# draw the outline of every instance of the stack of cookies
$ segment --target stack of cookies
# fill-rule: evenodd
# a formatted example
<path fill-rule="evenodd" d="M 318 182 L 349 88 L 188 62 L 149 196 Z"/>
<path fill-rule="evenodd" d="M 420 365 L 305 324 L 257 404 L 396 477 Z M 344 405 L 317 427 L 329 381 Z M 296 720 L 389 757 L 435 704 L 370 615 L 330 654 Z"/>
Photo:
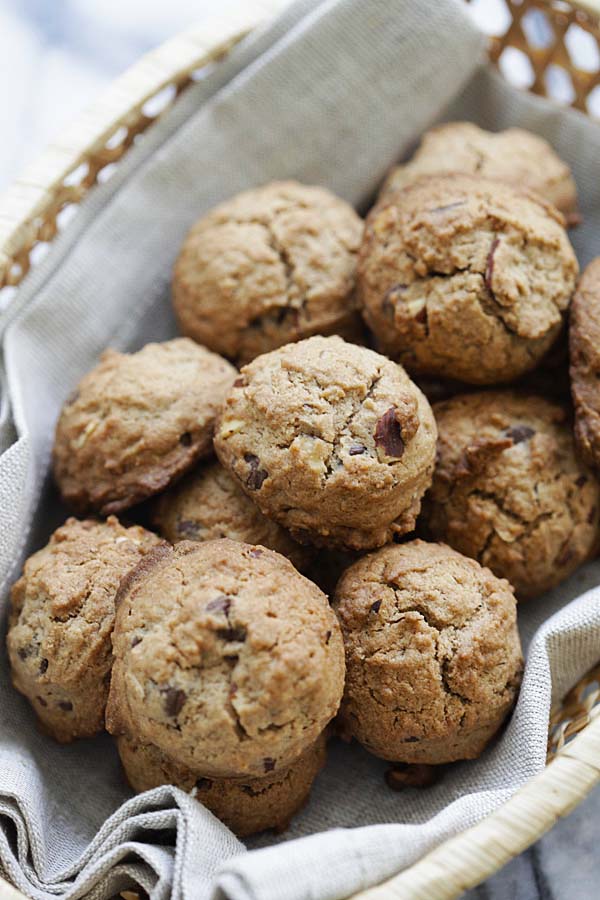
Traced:
<path fill-rule="evenodd" d="M 304 802 L 325 759 L 326 737 L 333 732 L 404 768 L 394 783 L 431 782 L 433 767 L 479 756 L 503 725 L 517 698 L 523 663 L 517 625 L 517 602 L 533 599 L 565 579 L 598 549 L 600 490 L 594 470 L 600 463 L 600 267 L 592 263 L 577 287 L 578 265 L 566 228 L 578 221 L 576 188 L 569 169 L 543 140 L 518 128 L 491 135 L 467 123 L 450 123 L 426 134 L 412 161 L 392 171 L 365 223 L 351 207 L 325 189 L 281 181 L 244 192 L 209 212 L 190 230 L 174 267 L 173 304 L 183 336 L 127 355 L 108 349 L 64 404 L 55 430 L 54 475 L 64 503 L 80 518 L 69 518 L 30 559 L 13 588 L 8 647 L 15 687 L 28 698 L 46 732 L 63 743 L 108 729 L 114 735 L 128 781 L 139 792 L 168 782 L 190 793 L 241 836 L 285 825 Z M 561 347 L 569 310 L 573 409 L 553 389 L 567 374 Z"/>

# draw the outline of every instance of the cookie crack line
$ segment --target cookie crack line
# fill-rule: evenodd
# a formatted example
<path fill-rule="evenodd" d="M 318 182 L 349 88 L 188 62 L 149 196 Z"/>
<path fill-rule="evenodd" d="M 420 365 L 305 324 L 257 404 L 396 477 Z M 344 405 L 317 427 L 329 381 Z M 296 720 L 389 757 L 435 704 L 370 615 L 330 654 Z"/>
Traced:
<path fill-rule="evenodd" d="M 353 402 L 351 411 L 342 425 L 337 431 L 333 442 L 331 446 L 332 448 L 326 463 L 326 471 L 324 474 L 324 484 L 328 481 L 336 470 L 333 465 L 341 462 L 340 454 L 342 438 L 347 434 L 351 434 L 351 427 L 355 419 L 363 409 L 366 402 L 371 399 L 378 385 L 383 378 L 380 365 L 371 378 L 364 397 L 358 399 L 358 402 Z"/>

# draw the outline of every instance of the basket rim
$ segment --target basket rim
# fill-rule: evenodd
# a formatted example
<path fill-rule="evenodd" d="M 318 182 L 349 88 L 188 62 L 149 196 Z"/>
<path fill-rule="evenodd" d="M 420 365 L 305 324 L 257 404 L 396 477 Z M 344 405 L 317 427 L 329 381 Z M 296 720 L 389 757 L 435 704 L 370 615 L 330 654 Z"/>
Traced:
<path fill-rule="evenodd" d="M 91 107 L 75 120 L 58 142 L 51 144 L 0 197 L 0 279 L 16 258 L 35 244 L 40 219 L 55 206 L 66 176 L 105 146 L 107 139 L 119 128 L 141 117 L 144 103 L 170 84 L 182 90 L 195 70 L 223 58 L 244 37 L 291 0 L 246 0 L 235 13 L 213 15 L 201 25 L 186 30 L 146 54 L 116 79 Z M 511 798 L 472 827 L 444 841 L 401 872 L 378 885 L 353 895 L 352 900 L 452 900 L 469 888 L 476 886 L 528 847 L 552 827 L 560 817 L 568 815 L 600 781 L 600 715 L 592 719 L 579 734 L 561 748 L 549 765 L 515 792 Z M 27 896 L 0 875 L 0 900 L 22 900 Z M 600 17 L 600 0 L 566 0 L 569 4 Z"/>

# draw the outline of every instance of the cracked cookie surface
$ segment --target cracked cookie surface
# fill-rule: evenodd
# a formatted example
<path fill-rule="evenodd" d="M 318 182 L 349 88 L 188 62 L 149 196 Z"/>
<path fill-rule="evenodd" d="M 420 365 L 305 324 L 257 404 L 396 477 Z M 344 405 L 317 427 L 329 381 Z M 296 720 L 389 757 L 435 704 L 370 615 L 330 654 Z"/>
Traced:
<path fill-rule="evenodd" d="M 571 388 L 575 414 L 575 436 L 579 451 L 588 464 L 600 470 L 600 258 L 591 262 L 582 275 L 570 308 L 569 349 Z"/>
<path fill-rule="evenodd" d="M 516 622 L 516 602 L 508 581 L 498 579 L 487 569 L 446 546 L 417 541 L 385 547 L 359 560 L 344 573 L 336 589 L 334 605 L 342 627 L 346 656 L 346 685 L 340 716 L 343 731 L 378 756 L 394 762 L 434 765 L 478 757 L 501 725 L 516 700 L 523 664 Z"/>
<path fill-rule="evenodd" d="M 113 641 L 114 663 L 107 714 L 107 728 L 114 734 L 122 734 L 156 745 L 174 761 L 208 777 L 260 777 L 290 765 L 318 736 L 337 711 L 343 690 L 344 656 L 340 628 L 323 592 L 296 571 L 287 559 L 266 548 L 225 540 L 202 543 L 182 542 L 172 549 L 161 547 L 121 584 Z"/>
<path fill-rule="evenodd" d="M 443 540 L 511 582 L 519 599 L 531 598 L 555 586 L 575 571 L 596 550 L 598 530 L 599 486 L 591 471 L 576 457 L 572 431 L 564 407 L 539 397 L 506 391 L 465 394 L 434 406 L 439 431 L 438 456 L 432 487 L 424 503 L 423 524 L 433 539 Z"/>
<path fill-rule="evenodd" d="M 430 484 L 435 454 L 436 427 L 429 403 L 400 366 L 371 350 L 346 343 L 339 337 L 314 337 L 261 356 L 243 369 L 224 405 L 215 434 L 215 448 L 220 459 L 263 512 L 290 530 L 294 537 L 317 544 L 362 549 L 382 545 L 393 536 L 413 529 L 423 493 Z"/>
<path fill-rule="evenodd" d="M 290 767 L 256 779 L 211 779 L 196 774 L 189 769 L 176 763 L 154 746 L 122 736 L 117 739 L 119 753 L 128 782 L 135 791 L 142 792 L 166 784 L 172 784 L 189 793 L 220 819 L 240 838 L 269 829 L 283 831 L 307 800 L 314 780 L 326 762 L 326 738 L 322 734 Z"/>
<path fill-rule="evenodd" d="M 475 384 L 490 384 L 513 380 L 535 367 L 558 336 L 575 284 L 579 266 L 558 212 L 532 194 L 521 192 L 501 183 L 475 177 L 450 175 L 426 178 L 382 199 L 368 215 L 358 266 L 359 303 L 382 351 L 404 364 L 409 372 L 452 378 Z"/>
<path fill-rule="evenodd" d="M 364 224 L 350 206 L 327 190 L 289 181 L 272 183 L 242 193 L 216 207 L 194 225 L 185 241 L 175 266 L 173 280 L 173 304 L 183 333 L 240 364 L 284 344 L 315 334 L 339 333 L 349 338 L 359 338 L 361 330 L 355 299 L 356 258 Z"/>
<path fill-rule="evenodd" d="M 225 360 L 185 337 L 161 343 L 149 344 L 136 353 L 126 354 L 107 349 L 102 355 L 99 364 L 83 378 L 74 394 L 64 405 L 56 427 L 54 450 L 54 474 L 64 501 L 78 512 L 96 511 L 104 515 L 121 511 L 162 490 L 193 466 L 198 459 L 211 453 L 215 419 L 220 405 L 236 376 L 236 370 Z"/>
<path fill-rule="evenodd" d="M 61 742 L 94 735 L 103 729 L 105 708 L 112 660 L 111 639 L 115 616 L 115 597 L 121 578 L 161 541 L 157 536 L 140 527 L 124 528 L 113 516 L 105 522 L 70 519 L 53 533 L 49 543 L 26 561 L 22 575 L 12 588 L 7 641 L 13 684 L 31 703 L 45 731 Z"/>
<path fill-rule="evenodd" d="M 294 541 L 282 527 L 265 516 L 243 491 L 236 481 L 218 462 L 214 461 L 199 467 L 189 474 L 178 484 L 157 498 L 152 515 L 152 522 L 165 539 L 174 544 L 182 540 L 204 541 L 227 538 L 248 543 L 260 544 L 285 556 L 300 570 L 306 569 L 313 556 L 311 549 Z"/>
<path fill-rule="evenodd" d="M 456 173 L 479 176 L 497 180 L 534 191 L 564 214 L 569 224 L 578 222 L 576 185 L 568 165 L 560 159 L 550 144 L 539 136 L 520 128 L 511 128 L 495 133 L 484 130 L 469 122 L 450 122 L 436 127 L 425 133 L 417 150 L 410 162 L 392 169 L 382 188 L 382 195 L 406 186 L 422 176 Z"/>

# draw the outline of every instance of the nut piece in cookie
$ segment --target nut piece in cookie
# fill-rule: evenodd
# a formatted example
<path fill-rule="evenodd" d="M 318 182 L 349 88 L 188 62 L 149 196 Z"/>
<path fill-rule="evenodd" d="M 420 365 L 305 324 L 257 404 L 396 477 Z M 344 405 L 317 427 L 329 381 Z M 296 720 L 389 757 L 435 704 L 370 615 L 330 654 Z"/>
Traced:
<path fill-rule="evenodd" d="M 271 829 L 283 831 L 294 816 L 306 803 L 314 780 L 325 764 L 326 756 L 326 739 L 323 734 L 287 768 L 274 771 L 260 778 L 250 779 L 229 778 L 215 779 L 196 774 L 186 767 L 176 763 L 156 747 L 122 736 L 117 739 L 118 749 L 128 782 L 136 792 L 142 792 L 166 784 L 171 784 L 189 793 L 220 819 L 240 838 Z"/>
<path fill-rule="evenodd" d="M 351 339 L 360 339 L 362 332 L 354 295 L 356 259 L 364 223 L 350 206 L 327 190 L 287 181 L 271 183 L 242 193 L 219 205 L 196 223 L 185 240 L 174 269 L 172 297 L 175 311 L 183 333 L 238 363 L 248 362 L 256 356 L 287 343 L 315 334 L 339 333 Z"/>
<path fill-rule="evenodd" d="M 471 176 L 450 175 L 425 178 L 381 200 L 368 216 L 358 264 L 359 303 L 382 352 L 402 363 L 411 373 L 449 378 L 475 384 L 492 384 L 513 380 L 534 368 L 557 338 L 575 286 L 578 264 L 559 213 L 534 195 L 522 192 L 502 183 Z"/>
<path fill-rule="evenodd" d="M 75 394 L 64 405 L 57 424 L 54 448 L 54 474 L 65 502 L 79 512 L 96 511 L 104 515 L 121 511 L 161 491 L 193 466 L 198 459 L 212 453 L 212 439 L 216 414 L 236 375 L 236 370 L 225 360 L 185 337 L 165 342 L 147 345 L 137 353 L 124 354 L 109 350 L 103 353 L 99 364 L 82 379 Z"/>
<path fill-rule="evenodd" d="M 553 587 L 573 573 L 596 550 L 600 493 L 596 478 L 576 456 L 573 437 L 564 407 L 539 397 L 505 391 L 461 395 L 434 406 L 439 431 L 438 458 L 432 486 L 423 507 L 423 525 L 432 538 L 445 541 L 459 551 L 475 559 L 512 584 L 519 599 L 531 598 Z"/>
<path fill-rule="evenodd" d="M 403 188 L 423 176 L 455 173 L 478 176 L 502 181 L 517 187 L 534 191 L 564 214 L 569 225 L 579 222 L 576 185 L 568 165 L 562 161 L 548 142 L 539 136 L 520 128 L 510 128 L 496 133 L 488 132 L 469 122 L 450 122 L 436 127 L 425 133 L 417 150 L 409 163 L 393 168 L 382 189 L 382 195 Z"/>
<path fill-rule="evenodd" d="M 314 556 L 311 549 L 296 542 L 280 525 L 264 516 L 253 501 L 247 496 L 237 482 L 218 462 L 214 461 L 199 467 L 185 477 L 181 482 L 158 497 L 153 508 L 152 521 L 163 537 L 174 544 L 182 540 L 206 541 L 224 538 L 262 545 L 283 554 L 300 570 L 305 570 Z"/>
<path fill-rule="evenodd" d="M 401 367 L 371 350 L 346 343 L 340 337 L 315 337 L 261 356 L 243 369 L 242 377 L 227 397 L 215 434 L 215 447 L 220 460 L 264 513 L 290 530 L 294 537 L 320 545 L 359 549 L 375 547 L 413 528 L 423 494 L 430 484 L 435 454 L 436 427 L 429 403 Z"/>
<path fill-rule="evenodd" d="M 570 308 L 569 351 L 572 398 L 575 410 L 575 434 L 577 446 L 583 458 L 596 469 L 600 468 L 600 258 L 591 262 L 582 275 Z"/>
<path fill-rule="evenodd" d="M 140 527 L 125 528 L 113 516 L 105 522 L 70 519 L 54 532 L 48 544 L 26 560 L 22 575 L 12 588 L 12 603 L 7 641 L 13 684 L 29 700 L 46 732 L 61 742 L 91 736 L 102 730 L 112 661 L 111 638 L 115 615 L 115 597 L 121 578 L 160 542 L 158 537 Z"/>
<path fill-rule="evenodd" d="M 500 727 L 513 706 L 520 683 L 523 663 L 516 621 L 516 601 L 508 583 L 495 577 L 490 571 L 446 546 L 418 540 L 399 545 L 390 545 L 359 560 L 345 572 L 337 586 L 334 604 L 342 627 L 346 656 L 346 685 L 340 715 L 344 733 L 354 737 L 371 752 L 389 761 L 412 764 L 437 765 L 479 756 Z"/>
<path fill-rule="evenodd" d="M 149 558 L 121 585 L 113 641 L 114 663 L 107 714 L 107 730 L 155 745 L 175 762 L 207 777 L 261 777 L 287 767 L 314 742 L 337 711 L 343 690 L 344 654 L 339 626 L 323 592 L 296 571 L 288 560 L 267 548 L 226 540 L 199 543 L 182 542 Z"/>

